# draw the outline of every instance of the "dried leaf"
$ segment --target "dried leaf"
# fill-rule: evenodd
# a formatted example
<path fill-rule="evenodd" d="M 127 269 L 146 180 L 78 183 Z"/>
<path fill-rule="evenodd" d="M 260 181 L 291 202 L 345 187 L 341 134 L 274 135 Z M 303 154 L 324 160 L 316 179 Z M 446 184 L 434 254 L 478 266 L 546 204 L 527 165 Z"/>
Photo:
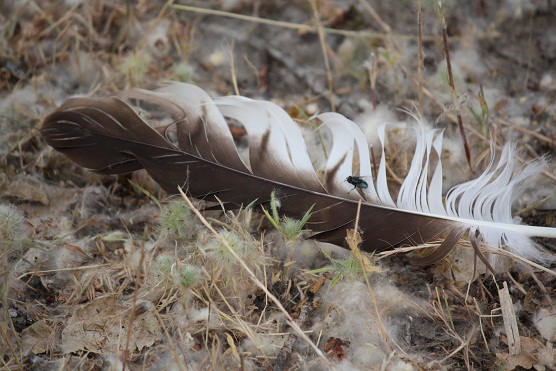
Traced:
<path fill-rule="evenodd" d="M 350 346 L 350 341 L 344 341 L 338 338 L 330 337 L 324 346 L 324 351 L 332 358 L 336 360 L 344 360 L 348 358 L 346 351 L 342 348 L 345 346 Z"/>
<path fill-rule="evenodd" d="M 49 349 L 49 345 L 50 341 L 54 334 L 53 329 L 48 326 L 45 320 L 40 320 L 22 331 L 21 335 L 22 339 L 22 352 L 25 356 L 31 353 L 36 354 L 44 353 Z"/>
<path fill-rule="evenodd" d="M 129 308 L 120 304 L 117 296 L 113 295 L 97 299 L 78 309 L 68 321 L 66 328 L 62 332 L 62 350 L 65 354 L 78 351 L 107 352 L 120 352 L 125 348 L 129 322 Z M 140 350 L 153 344 L 162 337 L 162 331 L 155 315 L 148 310 L 136 316 L 133 321 L 131 331 L 129 331 L 130 337 L 129 345 L 130 349 L 136 349 Z"/>

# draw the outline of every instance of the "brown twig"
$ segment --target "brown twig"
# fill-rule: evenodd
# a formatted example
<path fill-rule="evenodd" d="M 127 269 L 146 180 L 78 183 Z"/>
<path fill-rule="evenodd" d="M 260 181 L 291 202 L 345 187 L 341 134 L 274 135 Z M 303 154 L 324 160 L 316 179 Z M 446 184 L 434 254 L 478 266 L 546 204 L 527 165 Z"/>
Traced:
<path fill-rule="evenodd" d="M 453 106 L 456 108 L 458 107 L 458 97 L 456 92 L 455 87 L 451 65 L 448 42 L 447 29 L 447 25 L 445 19 L 441 1 L 438 2 L 439 16 L 441 23 L 442 28 L 443 44 L 446 58 L 447 70 Z M 474 173 L 471 161 L 471 157 L 469 145 L 466 138 L 465 129 L 463 125 L 463 121 L 459 110 L 456 115 L 466 155 L 469 167 L 472 173 Z"/>
<path fill-rule="evenodd" d="M 250 22 L 289 29 L 297 30 L 301 32 L 318 32 L 318 27 L 312 25 L 281 21 L 245 15 L 212 9 L 198 7 L 179 4 L 174 4 L 173 9 L 202 14 L 220 16 Z M 384 39 L 390 36 L 396 39 L 413 41 L 417 38 L 412 35 L 393 34 L 387 35 L 379 32 L 363 31 L 356 31 L 323 27 L 326 34 L 332 34 L 350 37 L 362 37 L 370 39 Z M 492 31 L 479 35 L 475 39 L 495 39 L 500 37 L 500 33 Z M 439 38 L 434 35 L 423 35 L 423 41 L 435 41 Z M 459 41 L 460 37 L 450 37 L 449 41 Z"/>
<path fill-rule="evenodd" d="M 444 111 L 447 112 L 446 116 L 451 122 L 457 123 L 457 118 L 452 115 L 449 111 L 447 107 L 441 102 L 426 88 L 424 88 L 423 91 L 426 96 L 434 103 Z M 539 139 L 546 141 L 550 141 L 551 140 L 539 134 L 523 128 L 521 128 L 499 118 L 495 118 L 496 121 L 509 126 L 517 130 L 528 134 L 534 136 Z M 486 138 L 483 137 L 481 133 L 472 127 L 469 127 L 471 133 L 482 140 L 486 141 Z M 546 177 L 552 180 L 556 181 L 556 175 L 553 174 L 547 171 L 543 171 L 542 174 Z M 527 162 L 522 158 L 516 155 L 516 159 L 521 163 Z M 495 143 L 495 149 L 499 151 L 503 148 L 500 145 Z"/>
<path fill-rule="evenodd" d="M 333 80 L 327 51 L 327 47 L 325 39 L 325 33 L 324 29 L 320 20 L 320 15 L 318 9 L 317 0 L 312 0 L 310 1 L 314 16 L 317 27 L 320 45 L 322 50 L 323 56 L 326 72 L 328 88 L 328 97 L 330 104 L 332 113 L 336 110 L 335 104 Z"/>
<path fill-rule="evenodd" d="M 0 327 L 0 334 L 2 338 L 3 338 L 5 343 L 9 348 L 14 357 L 15 361 L 19 367 L 20 370 L 24 370 L 24 368 L 19 357 L 18 358 L 17 353 L 13 345 L 7 335 L 5 331 L 5 327 L 1 326 Z"/>
<path fill-rule="evenodd" d="M 390 348 L 385 328 L 383 324 L 374 293 L 369 281 L 368 274 L 367 263 L 363 260 L 369 260 L 367 256 L 363 254 L 359 247 L 362 241 L 362 239 L 358 231 L 358 227 L 360 215 L 361 201 L 359 199 L 354 229 L 352 230 L 348 230 L 346 240 L 353 254 L 358 260 L 364 273 L 365 280 L 373 305 L 378 322 L 378 329 L 385 344 L 388 353 L 390 353 Z"/>
<path fill-rule="evenodd" d="M 418 66 L 417 77 L 418 81 L 419 105 L 419 111 L 421 115 L 425 114 L 423 113 L 423 84 L 424 62 L 423 50 L 422 29 L 422 21 L 421 0 L 416 0 L 417 12 L 418 34 Z"/>
<path fill-rule="evenodd" d="M 132 305 L 130 309 L 130 313 L 128 322 L 128 326 L 126 334 L 126 338 L 125 347 L 123 351 L 122 360 L 122 371 L 126 370 L 128 356 L 129 352 L 129 348 L 132 335 L 133 322 L 135 321 L 136 317 L 137 305 L 139 290 L 140 289 L 143 276 L 143 265 L 145 257 L 144 241 L 146 240 L 147 230 L 145 229 L 143 241 L 141 248 L 140 260 L 135 273 L 136 286 L 134 291 Z"/>
<path fill-rule="evenodd" d="M 546 136 L 531 130 L 514 124 L 502 118 L 496 117 L 495 121 L 500 124 L 510 128 L 511 130 L 515 130 L 527 135 L 530 135 L 538 140 L 543 142 L 547 145 L 554 147 L 556 147 L 556 140 L 550 138 Z"/>
<path fill-rule="evenodd" d="M 367 68 L 369 76 L 370 89 L 370 93 L 373 107 L 373 110 L 376 111 L 377 107 L 376 85 L 377 69 L 376 57 L 375 57 L 374 53 L 371 53 L 369 61 L 365 65 Z"/>
<path fill-rule="evenodd" d="M 402 53 L 402 49 L 401 45 L 397 42 L 396 37 L 392 34 L 391 27 L 387 23 L 383 21 L 379 14 L 372 6 L 369 2 L 369 0 L 360 0 L 360 3 L 363 7 L 371 16 L 378 25 L 386 35 L 386 39 L 398 53 Z"/>
<path fill-rule="evenodd" d="M 374 180 L 378 179 L 378 168 L 375 155 L 374 152 L 374 148 L 371 144 L 370 148 L 370 152 L 372 161 L 372 168 L 373 174 L 371 174 Z"/>

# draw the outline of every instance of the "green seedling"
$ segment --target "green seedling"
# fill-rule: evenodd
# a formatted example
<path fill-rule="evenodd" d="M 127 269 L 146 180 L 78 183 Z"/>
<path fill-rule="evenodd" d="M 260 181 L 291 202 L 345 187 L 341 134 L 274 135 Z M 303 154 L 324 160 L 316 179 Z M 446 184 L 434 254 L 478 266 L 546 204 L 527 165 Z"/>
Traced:
<path fill-rule="evenodd" d="M 353 281 L 358 281 L 364 279 L 364 274 L 363 267 L 358 258 L 351 254 L 342 259 L 334 259 L 326 250 L 322 249 L 321 250 L 326 257 L 333 265 L 309 271 L 308 274 L 318 274 L 328 272 L 334 272 L 334 277 L 331 281 L 329 287 L 331 287 L 336 284 L 340 280 L 344 278 Z"/>
<path fill-rule="evenodd" d="M 161 210 L 162 208 L 162 206 L 158 199 L 147 190 L 135 182 L 130 179 L 128 179 L 128 181 L 135 189 L 144 194 L 152 200 Z"/>
<path fill-rule="evenodd" d="M 147 196 L 160 208 L 161 212 L 159 217 L 160 229 L 161 231 L 174 236 L 180 239 L 189 239 L 194 233 L 195 226 L 191 214 L 189 207 L 184 203 L 179 201 L 162 205 L 157 198 L 148 191 L 138 184 L 131 180 L 128 180 L 131 185 L 139 191 Z"/>
<path fill-rule="evenodd" d="M 132 84 L 139 84 L 143 82 L 153 60 L 151 56 L 146 51 L 139 50 L 131 53 L 124 58 L 120 66 L 120 70 Z"/>
<path fill-rule="evenodd" d="M 201 280 L 201 269 L 196 266 L 192 265 L 186 264 L 177 272 L 174 273 L 174 279 L 181 287 L 185 289 L 189 289 L 199 284 Z"/>
<path fill-rule="evenodd" d="M 301 220 L 297 220 L 289 217 L 280 217 L 278 213 L 279 201 L 276 199 L 275 192 L 272 192 L 270 205 L 271 207 L 271 213 L 264 208 L 262 208 L 266 216 L 275 228 L 289 241 L 295 240 L 302 234 L 309 231 L 309 230 L 302 229 L 311 216 L 314 205 L 306 212 Z"/>
<path fill-rule="evenodd" d="M 174 67 L 174 75 L 176 80 L 182 82 L 189 82 L 191 79 L 192 74 L 193 76 L 193 71 L 192 66 L 187 63 L 183 62 L 178 64 Z"/>
<path fill-rule="evenodd" d="M 0 205 L 0 240 L 7 242 L 15 242 L 24 239 L 25 234 L 24 223 L 23 225 L 24 219 L 23 217 L 14 207 L 10 206 Z"/>
<path fill-rule="evenodd" d="M 481 113 L 477 112 L 469 105 L 469 109 L 473 116 L 475 120 L 480 126 L 481 132 L 484 138 L 487 138 L 488 131 L 489 109 L 487 102 L 486 102 L 482 86 L 481 84 L 480 90 L 476 97 L 479 102 L 481 109 Z"/>
<path fill-rule="evenodd" d="M 225 268 L 235 265 L 236 259 L 232 253 L 220 239 L 213 238 L 209 241 L 204 248 L 208 255 L 214 259 L 219 267 Z M 247 242 L 242 239 L 239 235 L 232 231 L 222 229 L 219 233 L 229 246 L 238 256 L 243 257 L 247 251 L 251 249 L 252 246 Z"/>
<path fill-rule="evenodd" d="M 157 269 L 161 274 L 165 276 L 169 276 L 175 263 L 175 258 L 167 255 L 161 255 L 157 257 L 156 261 Z"/>
<path fill-rule="evenodd" d="M 190 210 L 185 203 L 178 201 L 162 205 L 159 221 L 161 231 L 181 239 L 186 239 L 191 237 L 194 233 L 194 225 Z"/>

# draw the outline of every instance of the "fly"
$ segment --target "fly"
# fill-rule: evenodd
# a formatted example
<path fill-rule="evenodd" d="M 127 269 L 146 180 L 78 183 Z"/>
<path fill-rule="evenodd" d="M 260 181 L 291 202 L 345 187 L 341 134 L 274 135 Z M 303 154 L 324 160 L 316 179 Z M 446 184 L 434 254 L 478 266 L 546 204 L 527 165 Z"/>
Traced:
<path fill-rule="evenodd" d="M 346 179 L 347 182 L 354 186 L 354 187 L 350 192 L 357 188 L 363 189 L 367 189 L 368 187 L 368 183 L 360 177 L 354 176 L 348 176 Z"/>
<path fill-rule="evenodd" d="M 367 200 L 364 194 L 363 190 L 368 188 L 368 182 L 361 178 L 363 177 L 353 176 L 348 176 L 346 179 L 347 182 L 354 186 L 355 187 L 348 192 L 348 193 L 356 189 L 360 196 L 366 201 L 368 201 Z"/>

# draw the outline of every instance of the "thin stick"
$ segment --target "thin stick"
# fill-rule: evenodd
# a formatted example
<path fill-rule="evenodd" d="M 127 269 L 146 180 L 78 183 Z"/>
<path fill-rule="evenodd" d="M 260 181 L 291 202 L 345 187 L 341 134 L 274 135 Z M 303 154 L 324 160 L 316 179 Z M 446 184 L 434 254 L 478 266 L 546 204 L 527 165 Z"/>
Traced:
<path fill-rule="evenodd" d="M 507 250 L 487 245 L 481 245 L 480 248 L 482 252 L 486 252 L 492 254 L 496 254 L 508 257 L 529 265 L 537 269 L 556 277 L 556 271 L 554 271 L 530 260 L 522 257 Z M 385 251 L 378 253 L 378 259 L 386 258 L 392 255 L 430 248 L 434 248 L 439 246 L 439 244 L 421 244 L 423 245 L 409 247 L 395 248 L 397 249 Z"/>
<path fill-rule="evenodd" d="M 449 80 L 449 84 L 454 108 L 458 108 L 458 99 L 455 87 L 452 71 L 449 50 L 447 32 L 447 27 L 444 15 L 441 1 L 438 2 L 439 16 L 442 27 L 442 32 L 444 49 L 446 58 L 447 70 Z M 458 109 L 457 115 L 457 119 L 468 163 L 470 169 L 472 173 L 474 173 L 471 162 L 471 158 L 470 149 L 468 144 L 462 119 L 461 114 Z"/>
<path fill-rule="evenodd" d="M 313 306 L 313 297 L 324 284 L 326 280 L 326 275 L 322 275 L 313 285 L 310 290 L 313 295 L 310 297 L 306 297 L 295 307 L 294 311 L 297 322 L 302 325 L 306 323 Z M 284 370 L 291 358 L 293 347 L 297 339 L 297 334 L 291 333 L 277 356 L 273 370 Z"/>
<path fill-rule="evenodd" d="M 232 80 L 234 91 L 235 94 L 239 96 L 240 95 L 237 80 L 237 74 L 235 66 L 234 51 L 234 47 L 235 45 L 233 41 L 231 45 L 229 51 L 230 65 Z"/>
<path fill-rule="evenodd" d="M 469 339 L 466 341 L 461 343 L 460 346 L 453 351 L 440 361 L 441 364 L 446 362 L 449 359 L 455 355 L 461 350 L 470 344 L 469 343 L 470 339 Z"/>
<path fill-rule="evenodd" d="M 136 318 L 137 305 L 139 290 L 141 286 L 142 277 L 143 273 L 143 265 L 145 257 L 145 253 L 144 242 L 146 240 L 146 236 L 147 230 L 145 229 L 143 238 L 143 242 L 141 246 L 141 253 L 139 263 L 136 270 L 135 274 L 136 280 L 136 286 L 134 291 L 132 304 L 129 317 L 128 326 L 126 333 L 126 338 L 125 347 L 123 351 L 122 364 L 122 370 L 125 371 L 126 369 L 129 352 L 129 348 L 131 339 L 131 334 L 133 323 Z"/>
<path fill-rule="evenodd" d="M 1 326 L 0 329 L 0 334 L 9 348 L 14 357 L 14 359 L 17 364 L 22 371 L 24 368 L 18 355 L 13 345 L 7 335 L 5 331 L 6 327 Z"/>
<path fill-rule="evenodd" d="M 335 105 L 333 85 L 333 80 L 327 51 L 327 47 L 325 39 L 325 32 L 323 28 L 320 20 L 320 16 L 317 5 L 316 0 L 312 0 L 310 1 L 313 11 L 315 20 L 317 27 L 320 44 L 322 50 L 325 66 L 327 78 L 328 88 L 329 101 L 331 106 L 331 111 L 333 112 L 336 110 Z"/>
<path fill-rule="evenodd" d="M 487 339 L 483 329 L 482 318 L 483 316 L 477 301 L 475 297 L 473 297 L 474 303 L 478 313 L 479 313 L 479 317 L 480 329 L 483 339 L 483 341 L 487 350 L 487 352 L 490 352 L 490 348 L 489 348 Z"/>
<path fill-rule="evenodd" d="M 362 258 L 361 257 L 360 253 L 356 256 L 361 266 L 361 268 L 364 273 L 365 280 L 370 294 L 374 309 L 378 321 L 380 334 L 385 344 L 388 353 L 390 353 L 390 348 L 386 334 L 386 331 L 382 322 L 380 312 L 378 308 L 374 292 L 370 284 L 367 272 Z M 349 246 L 352 250 L 359 250 L 358 244 L 361 242 L 361 238 L 358 232 L 358 227 L 360 215 L 361 204 L 361 200 L 359 200 L 358 205 L 355 223 L 355 225 L 352 236 L 348 233 L 347 241 Z"/>
<path fill-rule="evenodd" d="M 391 27 L 385 22 L 382 19 L 376 10 L 372 6 L 368 0 L 360 0 L 360 3 L 364 9 L 368 12 L 381 29 L 386 33 L 386 38 L 392 45 L 393 49 L 395 49 L 398 53 L 402 53 L 402 48 L 400 44 L 396 42 L 396 38 L 394 36 L 391 31 Z"/>
<path fill-rule="evenodd" d="M 21 279 L 29 275 L 37 275 L 47 273 L 49 273 L 67 271 L 76 271 L 94 269 L 95 269 L 108 266 L 111 264 L 106 263 L 108 264 L 99 264 L 84 266 L 79 267 L 63 268 L 56 269 L 50 270 L 46 270 L 27 272 L 17 277 L 19 279 Z"/>
<path fill-rule="evenodd" d="M 184 371 L 185 369 L 177 353 L 176 348 L 176 347 L 172 338 L 168 331 L 168 329 L 160 315 L 159 311 L 155 310 L 153 314 L 155 316 L 163 330 L 168 340 L 170 351 L 171 352 L 174 359 L 180 370 L 180 371 Z"/>
<path fill-rule="evenodd" d="M 374 53 L 371 53 L 370 58 L 370 59 L 366 65 L 369 74 L 370 90 L 371 97 L 373 106 L 373 110 L 376 111 L 377 107 L 376 84 L 377 71 L 376 62 L 376 58 Z"/>
<path fill-rule="evenodd" d="M 546 136 L 536 132 L 520 126 L 514 124 L 502 118 L 496 117 L 495 119 L 497 123 L 501 124 L 510 128 L 510 129 L 518 131 L 524 134 L 532 136 L 550 146 L 556 146 L 556 140 L 550 138 Z"/>
<path fill-rule="evenodd" d="M 274 20 L 234 13 L 179 4 L 174 4 L 173 8 L 177 10 L 187 11 L 199 14 L 212 15 L 219 16 L 272 26 L 296 30 L 303 32 L 318 32 L 318 27 L 310 25 Z M 378 39 L 384 39 L 390 36 L 400 40 L 416 41 L 416 37 L 412 35 L 391 34 L 387 35 L 379 32 L 361 31 L 354 31 L 322 27 L 323 31 L 327 34 L 341 35 L 351 37 L 362 37 Z M 476 39 L 495 39 L 500 37 L 500 34 L 495 31 L 476 36 Z M 423 35 L 423 41 L 435 41 L 439 38 L 434 35 Z M 449 41 L 457 41 L 461 39 L 460 37 L 450 37 Z"/>
<path fill-rule="evenodd" d="M 419 104 L 419 111 L 422 116 L 423 114 L 423 83 L 424 61 L 423 51 L 422 28 L 422 21 L 421 2 L 420 0 L 416 0 L 417 11 L 418 33 L 418 67 L 417 76 L 418 82 Z"/>

